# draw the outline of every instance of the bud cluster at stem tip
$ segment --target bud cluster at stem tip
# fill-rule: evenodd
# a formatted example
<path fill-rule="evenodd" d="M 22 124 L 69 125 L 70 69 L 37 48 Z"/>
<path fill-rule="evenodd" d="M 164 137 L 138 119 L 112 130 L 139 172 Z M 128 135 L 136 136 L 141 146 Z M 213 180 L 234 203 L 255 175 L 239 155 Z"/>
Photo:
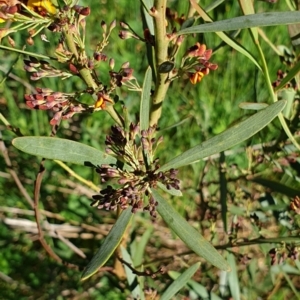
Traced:
<path fill-rule="evenodd" d="M 156 131 L 155 125 L 147 130 L 140 131 L 138 125 L 131 124 L 128 132 L 119 126 L 113 126 L 111 135 L 106 137 L 107 153 L 116 157 L 125 164 L 125 168 L 119 168 L 118 165 L 101 165 L 96 170 L 100 175 L 102 182 L 114 181 L 116 186 L 108 185 L 100 191 L 100 194 L 93 196 L 94 200 L 91 205 L 110 210 L 114 210 L 119 206 L 122 210 L 131 205 L 133 214 L 140 209 L 148 211 L 152 217 L 156 217 L 156 209 L 157 203 L 151 195 L 150 188 L 156 188 L 158 181 L 169 189 L 180 189 L 180 181 L 176 178 L 178 171 L 173 169 L 163 172 L 158 171 L 159 168 L 158 159 L 154 159 L 154 154 L 157 146 L 162 140 L 162 138 L 155 139 L 154 135 Z M 144 203 L 144 198 L 148 198 L 147 204 Z"/>

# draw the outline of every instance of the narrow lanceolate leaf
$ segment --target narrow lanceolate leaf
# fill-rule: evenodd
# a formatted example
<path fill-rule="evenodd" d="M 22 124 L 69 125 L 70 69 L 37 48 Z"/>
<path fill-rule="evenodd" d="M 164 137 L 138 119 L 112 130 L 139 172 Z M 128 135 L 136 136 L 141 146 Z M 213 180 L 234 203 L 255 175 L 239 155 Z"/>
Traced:
<path fill-rule="evenodd" d="M 96 165 L 116 163 L 116 159 L 114 157 L 110 156 L 103 152 L 92 147 L 73 141 L 65 139 L 56 138 L 48 137 L 18 137 L 13 140 L 12 143 L 16 148 L 26 153 L 38 156 L 45 158 L 78 164 L 83 165 L 90 165 L 88 164 Z"/>
<path fill-rule="evenodd" d="M 153 6 L 153 0 L 141 0 L 141 2 L 143 6 L 144 13 L 146 22 L 148 26 L 149 30 L 152 36 L 153 34 L 154 36 L 154 28 L 153 17 L 148 14 Z"/>
<path fill-rule="evenodd" d="M 228 256 L 228 261 L 231 267 L 231 272 L 227 274 L 228 281 L 232 297 L 235 300 L 239 300 L 241 299 L 240 292 L 239 279 L 237 271 L 237 267 L 234 255 L 231 253 L 229 253 Z"/>
<path fill-rule="evenodd" d="M 282 173 L 276 173 L 267 171 L 257 175 L 253 176 L 249 176 L 248 175 L 247 180 L 258 183 L 259 184 L 270 189 L 274 192 L 277 192 L 285 195 L 292 198 L 298 196 L 299 194 L 300 189 L 300 185 L 299 178 L 296 177 L 294 178 L 288 174 Z"/>
<path fill-rule="evenodd" d="M 239 0 L 240 7 L 241 7 L 244 14 L 245 15 L 251 15 L 255 14 L 253 2 L 252 1 L 244 0 Z M 256 27 L 252 27 L 251 29 L 250 27 L 250 31 L 255 42 L 258 43 L 259 43 L 258 38 L 258 31 Z"/>
<path fill-rule="evenodd" d="M 168 193 L 173 196 L 182 196 L 182 192 L 179 190 L 177 190 L 172 187 L 169 189 L 163 184 L 161 182 L 157 182 L 157 186 L 164 191 Z"/>
<path fill-rule="evenodd" d="M 117 247 L 120 243 L 125 232 L 127 228 L 132 216 L 131 207 L 123 211 L 119 217 L 109 233 L 105 239 L 103 244 L 92 259 L 88 264 L 85 269 L 82 275 L 81 279 L 82 281 L 87 279 L 98 271 L 107 261 L 112 255 Z"/>
<path fill-rule="evenodd" d="M 202 33 L 207 32 L 214 32 L 227 31 L 257 27 L 272 26 L 293 24 L 300 23 L 300 12 L 296 11 L 292 12 L 291 11 L 287 12 L 277 12 L 259 13 L 251 15 L 237 17 L 220 21 L 199 25 L 183 29 L 176 33 L 179 35 L 186 34 Z"/>
<path fill-rule="evenodd" d="M 128 283 L 128 285 L 131 291 L 131 295 L 133 299 L 137 299 L 144 300 L 145 298 L 144 294 L 139 283 L 137 275 L 134 273 L 133 272 L 128 266 L 124 265 L 126 275 Z M 134 265 L 131 257 L 127 250 L 123 247 L 121 245 L 120 249 L 121 248 L 122 259 L 128 263 L 133 267 L 134 267 Z"/>
<path fill-rule="evenodd" d="M 188 150 L 170 161 L 166 164 L 160 167 L 157 171 L 164 171 L 168 170 L 172 168 L 178 168 L 195 162 L 199 160 L 214 154 L 219 153 L 236 145 L 249 138 L 259 131 L 272 121 L 283 109 L 287 102 L 282 100 L 275 103 L 262 110 L 245 120 L 240 123 L 233 126 L 227 130 L 205 142 Z"/>
<path fill-rule="evenodd" d="M 287 75 L 282 79 L 280 83 L 275 89 L 275 91 L 277 91 L 281 89 L 290 81 L 294 78 L 296 78 L 298 81 L 297 76 L 300 76 L 300 59 L 289 71 Z"/>
<path fill-rule="evenodd" d="M 141 130 L 145 130 L 149 128 L 149 124 L 150 106 L 151 85 L 152 81 L 152 70 L 150 66 L 147 69 L 144 80 L 141 98 L 140 111 L 140 126 Z"/>
<path fill-rule="evenodd" d="M 269 106 L 267 103 L 258 103 L 254 102 L 256 103 L 250 102 L 242 102 L 239 104 L 239 108 L 246 110 L 260 110 L 265 108 Z"/>
<path fill-rule="evenodd" d="M 211 244 L 174 209 L 156 190 L 152 189 L 152 194 L 154 198 L 158 203 L 157 210 L 163 219 L 168 225 L 188 247 L 198 255 L 202 257 L 213 265 L 220 269 L 229 272 L 230 268 L 226 261 Z"/>
<path fill-rule="evenodd" d="M 214 293 L 210 291 L 208 293 L 209 287 L 205 287 L 199 283 L 191 279 L 187 282 L 187 284 L 199 297 L 200 295 L 200 299 L 219 300 L 223 300 Z M 173 271 L 168 271 L 168 275 L 174 280 L 178 278 L 180 275 L 180 273 Z M 194 296 L 193 300 L 195 298 Z"/>
<path fill-rule="evenodd" d="M 144 258 L 146 246 L 147 246 L 148 242 L 153 235 L 152 235 L 154 228 L 151 226 L 147 225 L 147 229 L 136 243 L 135 249 L 130 252 L 132 252 L 133 266 L 138 266 L 142 265 Z"/>
<path fill-rule="evenodd" d="M 174 297 L 178 291 L 185 286 L 190 279 L 200 267 L 200 263 L 199 262 L 195 264 L 194 264 L 178 277 L 167 289 L 160 298 L 160 300 L 168 300 L 172 299 L 173 295 Z"/>

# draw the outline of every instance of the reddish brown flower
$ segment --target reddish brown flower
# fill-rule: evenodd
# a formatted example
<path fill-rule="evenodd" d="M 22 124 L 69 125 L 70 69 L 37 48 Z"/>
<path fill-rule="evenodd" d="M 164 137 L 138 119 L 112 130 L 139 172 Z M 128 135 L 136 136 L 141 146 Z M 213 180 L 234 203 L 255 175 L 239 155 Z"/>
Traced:
<path fill-rule="evenodd" d="M 57 125 L 62 120 L 71 118 L 74 114 L 83 112 L 88 110 L 88 107 L 76 101 L 73 94 L 67 94 L 59 92 L 55 92 L 50 89 L 46 88 L 36 88 L 36 93 L 32 94 L 27 94 L 23 97 L 25 97 L 26 105 L 32 109 L 51 110 L 55 113 L 53 117 L 50 122 L 51 125 Z"/>
<path fill-rule="evenodd" d="M 185 56 L 192 57 L 197 57 L 201 58 L 205 60 L 209 60 L 212 54 L 212 50 L 211 49 L 207 49 L 205 44 L 201 44 L 197 42 L 196 44 L 188 49 L 185 55 Z"/>

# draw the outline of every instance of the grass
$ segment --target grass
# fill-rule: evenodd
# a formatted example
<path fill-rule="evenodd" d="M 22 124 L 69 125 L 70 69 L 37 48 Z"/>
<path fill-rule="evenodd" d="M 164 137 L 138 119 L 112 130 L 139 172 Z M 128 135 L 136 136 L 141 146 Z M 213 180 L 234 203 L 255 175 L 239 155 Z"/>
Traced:
<path fill-rule="evenodd" d="M 221 248 L 230 239 L 234 242 L 246 241 L 262 236 L 266 238 L 278 238 L 277 243 L 236 246 L 220 252 L 236 266 L 237 278 L 220 272 L 203 261 L 193 280 L 224 299 L 240 294 L 242 299 L 296 299 L 299 286 L 299 261 L 288 259 L 279 265 L 271 266 L 269 250 L 276 247 L 280 248 L 280 241 L 286 237 L 299 235 L 300 220 L 289 208 L 291 196 L 275 190 L 279 183 L 292 187 L 299 191 L 299 174 L 298 159 L 293 163 L 283 149 L 260 150 L 258 144 L 276 139 L 281 131 L 279 123 L 276 119 L 268 128 L 228 153 L 221 169 L 226 172 L 227 194 L 225 201 L 228 210 L 226 217 L 228 232 L 225 232 L 221 214 L 220 187 L 226 184 L 219 179 L 220 163 L 218 159 L 209 159 L 180 169 L 183 197 L 169 199 L 176 209 L 209 240 Z M 88 281 L 80 282 L 81 271 L 72 270 L 50 259 L 37 239 L 33 211 L 16 185 L 3 157 L 0 157 L 0 165 L 4 166 L 0 173 L 0 241 L 1 299 L 126 299 L 130 294 L 130 288 L 125 281 L 118 278 L 105 269 Z M 193 87 L 188 80 L 174 82 L 170 88 L 159 125 L 164 141 L 157 152 L 161 163 L 214 136 L 250 114 L 237 106 L 242 102 L 271 102 L 262 76 L 248 59 L 226 46 L 221 46 L 211 58 L 220 67 Z M 86 258 L 75 254 L 63 239 L 47 234 L 46 240 L 61 258 L 79 266 L 83 269 L 99 247 L 115 220 L 115 214 L 90 207 L 91 197 L 95 193 L 71 176 L 53 161 L 47 161 L 40 197 L 40 208 L 48 212 L 44 220 L 57 228 L 59 234 L 69 240 L 85 254 Z M 50 116 L 46 111 L 30 110 L 24 104 L 24 95 L 33 86 L 46 86 L 54 90 L 73 91 L 82 88 L 80 81 L 45 79 L 37 83 L 28 81 L 28 77 L 23 68 L 22 56 L 0 50 L 2 54 L 0 80 L 7 79 L 0 86 L 0 111 L 13 127 L 19 128 L 23 135 L 49 136 L 51 132 L 49 124 Z M 146 244 L 142 262 L 145 267 L 153 271 L 164 265 L 166 269 L 181 272 L 199 259 L 181 243 L 159 218 L 153 222 L 146 213 L 136 214 L 128 239 L 128 247 L 132 255 L 138 246 L 147 228 L 154 229 Z M 87 39 L 91 55 L 95 44 L 101 35 L 100 21 L 104 19 L 108 24 L 113 20 L 126 21 L 142 36 L 138 1 L 129 4 L 125 1 L 102 1 L 90 3 L 92 14 L 87 20 Z M 57 135 L 87 144 L 103 150 L 104 140 L 113 122 L 104 111 L 89 115 L 80 115 L 62 123 Z M 116 67 L 129 60 L 134 73 L 141 86 L 147 63 L 144 44 L 133 40 L 120 40 L 116 29 L 111 37 L 106 53 L 109 58 L 114 58 Z M 21 153 L 10 145 L 15 134 L 1 123 L 0 129 L 14 170 L 31 198 L 40 163 L 40 158 Z M 118 95 L 128 108 L 131 120 L 135 123 L 139 105 L 139 94 L 122 89 Z M 213 18 L 219 20 L 240 15 L 238 4 L 225 3 L 212 13 Z M 267 59 L 269 71 L 275 81 L 277 69 L 284 67 L 267 44 L 262 42 L 263 51 Z M 159 294 L 171 283 L 170 276 L 166 273 L 155 278 L 145 277 L 145 286 L 157 290 Z M 276 45 L 282 44 L 289 45 L 286 27 L 264 29 L 269 39 Z M 213 34 L 188 38 L 187 48 L 199 40 L 214 50 L 222 42 Z M 99 185 L 99 177 L 93 169 L 72 165 L 72 169 L 82 177 Z M 245 30 L 236 39 L 256 56 L 249 32 Z M 258 11 L 287 10 L 283 1 L 271 6 L 263 2 L 256 4 Z M 276 179 L 276 183 L 271 186 L 258 184 L 249 177 L 248 173 L 264 179 Z M 45 53 L 45 44 L 38 37 L 33 45 L 25 50 Z M 191 298 L 196 289 L 189 285 L 177 295 L 175 299 Z M 26 37 L 25 33 L 13 35 L 18 49 L 24 45 Z M 186 11 L 186 2 L 179 1 L 178 15 Z M 13 66 L 11 74 L 18 77 L 6 77 L 5 73 Z M 246 146 L 257 146 L 256 150 L 244 150 Z M 70 228 L 63 231 L 62 224 L 71 224 Z M 224 278 L 224 292 L 221 296 L 222 278 Z M 114 260 L 107 262 L 108 268 L 113 266 Z M 281 173 L 276 172 L 275 167 L 281 166 Z M 46 53 L 51 54 L 51 47 L 46 47 Z M 291 245 L 299 246 L 299 240 Z M 237 286 L 238 290 L 234 291 L 232 286 Z"/>

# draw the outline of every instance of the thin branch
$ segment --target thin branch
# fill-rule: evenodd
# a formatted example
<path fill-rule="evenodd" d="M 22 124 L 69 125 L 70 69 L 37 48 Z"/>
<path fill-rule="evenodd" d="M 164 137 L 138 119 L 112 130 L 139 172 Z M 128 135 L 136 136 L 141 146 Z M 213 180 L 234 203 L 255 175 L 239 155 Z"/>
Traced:
<path fill-rule="evenodd" d="M 59 239 L 65 244 L 75 253 L 81 257 L 84 258 L 86 258 L 86 256 L 83 252 L 82 250 L 81 250 L 71 242 L 60 234 L 61 233 L 55 232 L 57 238 Z"/>
<path fill-rule="evenodd" d="M 21 193 L 27 201 L 33 209 L 34 203 L 32 199 L 29 195 L 27 191 L 21 182 L 17 174 L 12 168 L 12 164 L 10 159 L 8 153 L 7 149 L 2 138 L 2 134 L 0 130 L 0 149 L 3 156 L 6 164 L 8 168 L 8 171 L 12 177 L 15 182 Z"/>
<path fill-rule="evenodd" d="M 58 160 L 54 160 L 54 162 L 55 162 L 59 165 L 70 174 L 70 175 L 86 185 L 87 186 L 92 189 L 96 192 L 100 191 L 99 190 L 99 187 L 95 185 L 94 184 L 93 182 L 86 180 L 82 177 L 80 176 L 76 173 L 69 167 L 64 163 L 63 162 Z"/>
<path fill-rule="evenodd" d="M 12 279 L 12 278 L 1 272 L 0 273 L 0 279 L 7 283 L 11 284 L 9 285 L 14 285 L 20 289 L 28 292 L 33 290 L 30 288 L 32 287 L 22 284 L 24 283 L 20 283 L 20 281 L 16 281 Z"/>
<path fill-rule="evenodd" d="M 263 237 L 253 239 L 251 240 L 246 240 L 239 242 L 233 242 L 222 245 L 214 245 L 214 247 L 218 250 L 226 250 L 239 247 L 255 245 L 264 244 L 268 244 L 295 243 L 300 243 L 300 240 L 298 236 L 294 236 L 296 237 L 289 237 L 267 238 L 261 238 Z M 156 258 L 155 260 L 148 261 L 144 263 L 143 264 L 144 267 L 153 265 L 158 263 L 167 262 L 174 259 L 174 254 L 160 258 Z M 180 257 L 188 255 L 194 254 L 194 252 L 190 250 L 179 253 L 177 253 L 176 256 Z"/>
<path fill-rule="evenodd" d="M 30 52 L 19 49 L 14 48 L 5 46 L 4 45 L 0 45 L 0 49 L 7 50 L 13 52 L 14 52 L 26 55 L 31 56 L 38 58 L 44 59 L 53 60 L 57 61 L 58 59 L 54 57 L 46 56 L 41 54 L 35 53 Z"/>
<path fill-rule="evenodd" d="M 57 255 L 47 243 L 44 238 L 43 229 L 42 231 L 41 223 L 41 219 L 39 210 L 38 205 L 39 207 L 39 196 L 41 184 L 44 172 L 45 172 L 44 164 L 44 160 L 43 160 L 40 165 L 40 170 L 37 176 L 34 189 L 34 208 L 37 226 L 38 230 L 39 240 L 42 245 L 48 254 L 55 260 L 60 263 L 61 263 L 70 268 L 78 270 L 79 268 L 78 266 L 64 261 Z"/>
<path fill-rule="evenodd" d="M 105 229 L 71 220 L 68 220 L 71 225 L 65 224 L 50 224 L 52 230 L 60 232 L 68 232 L 77 233 L 83 230 L 87 230 L 93 232 L 98 234 L 101 236 L 105 236 L 109 233 L 111 225 L 107 226 L 106 224 L 107 229 Z M 0 212 L 5 212 L 24 215 L 33 216 L 35 215 L 35 212 L 31 210 L 26 210 L 18 208 L 12 207 L 6 207 L 0 206 Z M 56 219 L 60 221 L 66 221 L 66 219 L 60 215 L 55 213 L 40 209 L 40 213 L 45 216 Z M 20 227 L 24 228 L 25 224 L 19 224 L 17 223 L 14 224 L 9 221 L 8 225 Z M 21 222 L 17 219 L 12 219 L 16 222 Z M 11 220 L 5 217 L 4 222 L 6 222 L 5 220 Z M 33 225 L 27 225 L 31 227 Z M 27 220 L 25 221 L 32 222 Z M 33 224 L 36 226 L 36 223 Z M 85 233 L 88 234 L 90 233 Z M 74 236 L 77 237 L 79 236 Z"/>
<path fill-rule="evenodd" d="M 139 276 L 143 276 L 147 277 L 156 278 L 157 276 L 157 274 L 164 274 L 166 270 L 165 269 L 164 267 L 160 267 L 158 270 L 153 272 L 154 271 L 147 270 L 143 271 L 139 271 L 132 267 L 130 263 L 127 262 L 118 256 L 118 260 L 125 265 L 131 270 L 133 274 L 135 274 Z"/>

